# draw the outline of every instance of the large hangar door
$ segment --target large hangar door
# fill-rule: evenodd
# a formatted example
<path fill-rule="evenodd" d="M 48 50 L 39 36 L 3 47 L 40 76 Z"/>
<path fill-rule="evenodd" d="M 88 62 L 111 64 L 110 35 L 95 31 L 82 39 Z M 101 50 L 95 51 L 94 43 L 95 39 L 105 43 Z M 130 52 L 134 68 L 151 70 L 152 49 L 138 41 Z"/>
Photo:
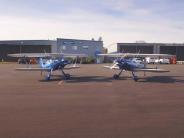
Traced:
<path fill-rule="evenodd" d="M 125 53 L 136 53 L 136 46 L 128 46 L 120 45 L 120 52 Z"/>
<path fill-rule="evenodd" d="M 184 46 L 178 46 L 177 49 L 177 53 L 176 51 L 177 55 L 177 60 L 184 61 Z"/>
<path fill-rule="evenodd" d="M 137 46 L 136 51 L 136 53 L 141 53 L 152 54 L 153 52 L 153 46 Z"/>
<path fill-rule="evenodd" d="M 46 52 L 47 53 L 51 53 L 51 46 L 49 45 L 23 45 L 21 49 L 21 52 L 24 53 L 42 53 Z"/>
<path fill-rule="evenodd" d="M 176 46 L 160 46 L 160 54 L 169 54 L 176 55 Z"/>
<path fill-rule="evenodd" d="M 49 45 L 14 45 L 2 44 L 4 45 L 0 45 L 0 62 L 3 58 L 4 61 L 17 61 L 17 58 L 8 57 L 7 54 L 18 53 L 43 53 L 45 52 L 50 53 L 51 51 L 51 46 Z"/>
<path fill-rule="evenodd" d="M 16 59 L 11 57 L 8 57 L 7 54 L 15 53 L 19 53 L 20 51 L 20 47 L 16 45 L 13 45 L 3 44 L 1 45 L 0 46 L 0 57 L 1 59 L 0 60 L 4 59 L 2 60 L 7 61 L 16 61 Z"/>
<path fill-rule="evenodd" d="M 184 46 L 161 46 L 160 49 L 160 53 L 163 54 L 169 54 L 176 55 L 177 60 L 184 60 Z"/>
<path fill-rule="evenodd" d="M 145 53 L 152 54 L 153 52 L 153 46 L 152 45 L 150 46 L 143 46 L 129 45 L 120 45 L 119 48 L 120 46 L 119 50 L 120 48 L 119 52 L 128 53 Z"/>

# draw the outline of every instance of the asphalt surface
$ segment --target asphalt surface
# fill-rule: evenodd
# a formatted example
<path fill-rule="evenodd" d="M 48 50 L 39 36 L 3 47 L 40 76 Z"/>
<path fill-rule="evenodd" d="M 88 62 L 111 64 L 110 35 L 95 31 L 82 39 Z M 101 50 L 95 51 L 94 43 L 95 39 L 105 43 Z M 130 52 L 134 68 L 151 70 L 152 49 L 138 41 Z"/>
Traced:
<path fill-rule="evenodd" d="M 101 68 L 104 65 L 82 65 L 81 69 L 77 69 L 73 71 L 66 71 L 72 74 L 72 79 L 66 82 L 60 79 L 59 72 L 55 72 L 53 79 L 49 82 L 44 81 L 39 72 L 25 72 L 15 71 L 14 68 L 20 65 L 12 64 L 0 64 L 0 138 L 124 138 L 159 138 L 180 138 L 184 137 L 184 65 L 161 65 L 162 68 L 170 70 L 172 72 L 158 74 L 156 73 L 147 73 L 145 78 L 142 73 L 137 74 L 142 78 L 137 82 L 133 81 L 130 73 L 124 72 L 120 80 L 113 80 L 112 77 L 114 71 Z"/>

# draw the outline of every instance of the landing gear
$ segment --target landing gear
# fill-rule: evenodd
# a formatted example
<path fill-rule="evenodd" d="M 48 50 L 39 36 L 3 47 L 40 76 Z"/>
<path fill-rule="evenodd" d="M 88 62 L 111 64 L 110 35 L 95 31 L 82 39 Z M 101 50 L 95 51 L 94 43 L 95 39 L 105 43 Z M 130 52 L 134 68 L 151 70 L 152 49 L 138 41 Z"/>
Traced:
<path fill-rule="evenodd" d="M 135 72 L 132 72 L 133 80 L 137 82 L 139 78 L 133 73 Z"/>
<path fill-rule="evenodd" d="M 138 77 L 134 77 L 134 81 L 136 81 L 137 82 L 139 78 Z"/>
<path fill-rule="evenodd" d="M 119 79 L 119 75 L 115 74 L 114 74 L 113 78 L 115 79 Z"/>
<path fill-rule="evenodd" d="M 63 75 L 65 80 L 69 80 L 71 78 L 70 74 L 66 74 L 61 68 L 62 75 Z M 53 70 L 51 70 L 51 72 L 50 70 L 46 76 L 45 75 L 45 80 L 48 81 L 51 79 L 52 74 Z M 42 73 L 42 72 L 41 71 L 41 73 Z"/>
<path fill-rule="evenodd" d="M 63 75 L 65 79 L 65 80 L 69 80 L 71 78 L 70 74 L 64 74 L 66 73 L 62 70 L 61 70 Z"/>
<path fill-rule="evenodd" d="M 118 74 L 114 74 L 113 78 L 115 79 L 119 79 L 120 76 L 123 70 L 121 70 Z"/>
<path fill-rule="evenodd" d="M 50 76 L 46 76 L 45 80 L 48 81 L 50 80 Z"/>
<path fill-rule="evenodd" d="M 46 81 L 49 81 L 51 77 L 52 71 L 52 69 L 45 78 Z M 42 75 L 42 72 L 41 73 Z"/>
<path fill-rule="evenodd" d="M 71 78 L 70 74 L 65 74 L 65 79 L 68 80 Z"/>

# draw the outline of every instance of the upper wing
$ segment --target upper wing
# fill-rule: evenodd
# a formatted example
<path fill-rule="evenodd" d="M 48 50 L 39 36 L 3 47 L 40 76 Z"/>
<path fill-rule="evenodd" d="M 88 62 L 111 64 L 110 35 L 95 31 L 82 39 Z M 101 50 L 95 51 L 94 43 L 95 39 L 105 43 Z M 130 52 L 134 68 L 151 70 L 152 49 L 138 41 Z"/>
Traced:
<path fill-rule="evenodd" d="M 23 57 L 21 58 L 25 57 L 32 58 L 33 57 L 37 58 L 42 57 L 50 57 L 52 56 L 48 53 L 18 53 L 14 54 L 8 54 L 8 56 L 13 57 L 18 57 L 20 58 Z"/>
<path fill-rule="evenodd" d="M 169 70 L 160 69 L 150 68 L 147 68 L 143 69 L 135 69 L 132 71 L 141 71 L 148 72 L 152 72 L 163 73 L 161 72 L 165 73 L 163 72 L 169 72 Z"/>
<path fill-rule="evenodd" d="M 172 57 L 175 55 L 163 54 L 149 54 L 135 53 L 115 53 L 111 54 L 98 54 L 98 56 L 102 56 L 115 57 Z"/>
<path fill-rule="evenodd" d="M 156 57 L 154 58 L 159 57 L 164 57 L 167 58 L 172 57 L 175 55 L 165 54 L 143 54 L 139 53 L 141 54 L 137 53 L 130 53 L 126 55 L 129 57 L 154 57 L 152 58 Z"/>
<path fill-rule="evenodd" d="M 89 57 L 85 54 L 77 54 L 63 53 L 51 53 L 49 54 L 53 57 Z"/>
<path fill-rule="evenodd" d="M 101 56 L 114 57 L 120 57 L 125 56 L 125 53 L 115 53 L 111 54 L 112 53 L 108 54 L 98 54 L 96 55 Z"/>
<path fill-rule="evenodd" d="M 87 55 L 85 54 L 74 54 L 60 53 L 18 53 L 14 54 L 8 54 L 8 56 L 13 57 L 26 57 L 30 58 L 33 57 L 37 58 L 46 57 L 87 57 Z"/>

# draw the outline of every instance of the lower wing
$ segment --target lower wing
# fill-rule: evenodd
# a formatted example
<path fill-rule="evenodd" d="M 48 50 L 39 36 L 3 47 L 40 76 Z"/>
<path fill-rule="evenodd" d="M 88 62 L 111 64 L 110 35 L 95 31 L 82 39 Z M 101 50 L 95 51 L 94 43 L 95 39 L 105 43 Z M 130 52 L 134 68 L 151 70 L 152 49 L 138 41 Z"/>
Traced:
<path fill-rule="evenodd" d="M 46 68 L 16 68 L 17 71 L 50 71 L 52 69 Z"/>
<path fill-rule="evenodd" d="M 168 70 L 160 69 L 150 68 L 146 68 L 144 69 L 135 69 L 132 71 L 138 71 L 151 72 L 155 72 L 159 73 L 170 72 Z"/>
<path fill-rule="evenodd" d="M 48 68 L 16 68 L 17 71 L 49 71 L 52 69 Z M 78 66 L 67 66 L 69 67 L 65 67 L 64 70 L 67 70 L 81 68 Z"/>

